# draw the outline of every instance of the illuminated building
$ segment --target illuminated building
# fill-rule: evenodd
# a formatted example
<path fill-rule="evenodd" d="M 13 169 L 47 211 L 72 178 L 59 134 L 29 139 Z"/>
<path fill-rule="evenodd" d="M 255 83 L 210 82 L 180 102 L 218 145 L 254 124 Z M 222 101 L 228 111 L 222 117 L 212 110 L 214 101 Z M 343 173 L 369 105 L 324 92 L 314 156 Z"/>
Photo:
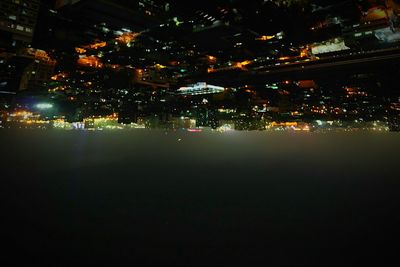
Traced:
<path fill-rule="evenodd" d="M 398 34 L 387 34 L 392 28 L 386 15 L 380 12 L 360 22 L 362 10 L 355 10 L 356 16 L 351 17 L 353 3 L 342 3 L 326 6 L 316 5 L 302 11 L 297 10 L 299 16 L 293 16 L 293 29 L 284 24 L 287 18 L 282 15 L 287 11 L 292 15 L 293 1 L 259 1 L 250 7 L 238 5 L 236 1 L 223 1 L 216 3 L 205 4 L 200 1 L 186 7 L 176 4 L 172 6 L 162 0 L 137 0 L 129 1 L 107 0 L 57 0 L 54 11 L 49 4 L 47 11 L 52 19 L 48 24 L 49 28 L 42 27 L 47 36 L 41 47 L 57 60 L 57 74 L 46 80 L 54 65 L 53 61 L 44 57 L 36 58 L 40 51 L 25 55 L 3 55 L 5 60 L 0 59 L 1 67 L 10 65 L 15 83 L 6 85 L 13 91 L 45 87 L 45 91 L 54 96 L 62 95 L 67 103 L 74 106 L 71 110 L 81 110 L 83 117 L 98 116 L 117 112 L 121 123 L 129 124 L 152 113 L 163 122 L 174 116 L 192 117 L 185 110 L 195 110 L 201 107 L 218 110 L 242 110 L 234 113 L 245 113 L 245 117 L 237 116 L 236 129 L 262 129 L 266 123 L 259 124 L 260 120 L 290 121 L 296 119 L 317 119 L 332 115 L 347 115 L 343 110 L 361 110 L 360 101 L 371 101 L 358 95 L 349 93 L 342 103 L 333 97 L 313 81 L 323 80 L 328 74 L 317 70 L 322 65 L 327 68 L 346 57 L 365 57 L 361 52 L 370 42 L 379 47 L 398 41 Z M 218 124 L 210 110 L 196 116 L 198 126 L 210 126 L 215 128 Z M 305 30 L 294 34 L 294 29 L 301 29 Z M 18 60 L 17 64 L 7 64 L 13 60 Z M 37 30 L 35 40 L 41 36 Z M 233 114 L 225 117 L 232 120 Z M 2 81 L 0 89 L 5 91 Z M 352 96 L 359 97 L 353 101 Z M 198 81 L 206 82 L 193 84 Z"/>
<path fill-rule="evenodd" d="M 2 81 L 1 89 L 14 92 L 19 90 L 36 89 L 42 88 L 46 82 L 50 79 L 53 73 L 56 62 L 47 55 L 46 51 L 30 48 L 19 50 L 19 53 L 11 53 L 0 55 L 0 65 L 5 65 L 5 69 L 0 73 Z"/>
<path fill-rule="evenodd" d="M 35 28 L 40 5 L 40 0 L 2 0 L 0 3 L 0 46 L 7 47 L 12 47 L 17 48 L 31 43 L 33 38 Z"/>
<path fill-rule="evenodd" d="M 54 71 L 56 61 L 50 58 L 46 52 L 42 50 L 29 48 L 23 51 L 25 52 L 19 56 L 23 57 L 27 57 L 31 60 L 27 67 L 24 70 L 19 88 L 19 90 L 34 89 L 38 89 L 42 87 L 45 82 L 49 81 Z"/>
<path fill-rule="evenodd" d="M 198 108 L 196 111 L 196 126 L 199 127 L 211 127 L 212 129 L 216 129 L 220 126 L 220 122 L 217 115 L 219 113 L 215 110 L 206 108 L 202 107 L 204 108 Z"/>
<path fill-rule="evenodd" d="M 137 84 L 147 86 L 155 89 L 156 88 L 168 88 L 170 87 L 169 83 L 170 79 L 168 79 L 168 76 L 164 67 L 163 66 L 158 64 L 150 68 L 142 69 L 136 69 L 134 77 L 134 83 Z"/>
<path fill-rule="evenodd" d="M 177 93 L 181 95 L 201 95 L 214 94 L 221 93 L 225 91 L 225 88 L 223 87 L 211 85 L 208 84 L 203 82 L 199 82 L 199 83 L 185 87 L 181 87 L 181 88 L 177 90 Z"/>
<path fill-rule="evenodd" d="M 99 59 L 100 58 L 98 58 L 94 56 L 86 57 L 84 56 L 78 59 L 78 63 L 80 66 L 96 68 L 102 68 L 103 66 L 103 65 Z"/>
<path fill-rule="evenodd" d="M 56 62 L 47 56 L 46 52 L 29 48 L 33 40 L 35 28 L 38 20 L 38 16 L 41 4 L 41 0 L 5 0 L 0 2 L 0 48 L 5 48 L 4 52 L 0 53 L 0 76 L 1 80 L 0 89 L 13 92 L 20 90 L 31 89 L 42 87 L 44 82 L 48 80 L 52 73 Z"/>
<path fill-rule="evenodd" d="M 167 11 L 167 3 L 160 5 L 155 3 L 155 1 L 144 0 L 128 1 L 121 3 L 121 1 L 111 0 L 58 0 L 55 7 L 68 16 L 81 19 L 84 18 L 84 22 L 91 26 L 96 25 L 102 25 L 110 30 L 125 27 L 133 28 L 134 30 L 138 30 L 157 25 L 160 17 L 164 17 Z"/>
<path fill-rule="evenodd" d="M 318 44 L 312 46 L 312 54 L 317 55 L 322 54 L 335 52 L 349 50 L 350 48 L 346 46 L 345 42 L 342 40 L 336 39 L 334 40 Z"/>

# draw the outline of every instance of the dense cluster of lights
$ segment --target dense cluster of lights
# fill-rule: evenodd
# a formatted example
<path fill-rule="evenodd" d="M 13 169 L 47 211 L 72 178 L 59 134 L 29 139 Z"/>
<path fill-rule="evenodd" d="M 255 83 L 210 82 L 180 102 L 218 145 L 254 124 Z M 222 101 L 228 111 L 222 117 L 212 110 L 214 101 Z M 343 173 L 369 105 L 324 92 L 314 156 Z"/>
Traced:
<path fill-rule="evenodd" d="M 198 95 L 213 94 L 220 93 L 225 91 L 225 88 L 223 87 L 218 86 L 210 85 L 206 83 L 201 82 L 191 86 L 186 87 L 182 87 L 179 89 L 178 90 L 178 94 L 185 95 Z"/>

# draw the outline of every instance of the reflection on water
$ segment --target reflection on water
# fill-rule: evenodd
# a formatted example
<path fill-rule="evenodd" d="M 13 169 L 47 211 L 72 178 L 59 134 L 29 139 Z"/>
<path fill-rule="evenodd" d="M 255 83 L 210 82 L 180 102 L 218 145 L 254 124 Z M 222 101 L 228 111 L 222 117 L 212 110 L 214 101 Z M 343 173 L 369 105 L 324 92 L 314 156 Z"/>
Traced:
<path fill-rule="evenodd" d="M 373 256 L 377 249 L 385 249 L 385 255 L 397 258 L 397 249 L 392 244 L 397 241 L 399 200 L 398 152 L 400 148 L 400 139 L 397 133 L 358 133 L 304 134 L 252 132 L 208 133 L 169 132 L 152 130 L 105 132 L 71 131 L 1 130 L 0 138 L 1 185 L 0 189 L 2 218 L 1 237 L 6 244 L 5 251 L 23 254 L 23 259 L 13 256 L 13 262 L 24 260 L 51 266 L 79 266 L 84 262 L 91 266 L 113 265 L 117 262 L 141 263 L 155 260 L 174 266 L 186 266 L 189 260 L 191 266 L 220 266 L 238 261 L 255 265 L 261 261 L 276 266 L 283 262 L 303 266 L 314 260 L 342 263 L 342 257 L 349 257 L 355 262 L 365 261 L 379 263 L 383 258 Z M 208 265 L 210 256 L 219 265 Z"/>

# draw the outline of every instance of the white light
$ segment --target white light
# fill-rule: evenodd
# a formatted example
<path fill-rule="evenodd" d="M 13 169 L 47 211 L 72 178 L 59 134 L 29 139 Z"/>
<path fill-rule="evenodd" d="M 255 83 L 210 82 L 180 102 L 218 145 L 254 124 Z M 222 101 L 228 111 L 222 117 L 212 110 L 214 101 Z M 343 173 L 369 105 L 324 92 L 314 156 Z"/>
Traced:
<path fill-rule="evenodd" d="M 198 83 L 194 85 L 187 87 L 180 87 L 182 88 L 178 89 L 178 93 L 183 94 L 190 94 L 194 95 L 199 94 L 209 94 L 220 93 L 226 90 L 225 89 L 224 87 L 209 85 L 207 83 L 201 82 L 203 83 Z"/>
<path fill-rule="evenodd" d="M 53 108 L 53 105 L 49 103 L 39 103 L 41 104 L 37 104 L 36 107 L 36 108 L 44 110 L 46 109 L 50 109 Z"/>

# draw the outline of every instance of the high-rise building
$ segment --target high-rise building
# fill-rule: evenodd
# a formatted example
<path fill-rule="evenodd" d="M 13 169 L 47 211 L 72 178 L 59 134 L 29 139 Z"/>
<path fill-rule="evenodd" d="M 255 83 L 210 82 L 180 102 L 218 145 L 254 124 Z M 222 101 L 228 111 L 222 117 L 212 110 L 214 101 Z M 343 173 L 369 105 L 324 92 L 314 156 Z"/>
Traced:
<path fill-rule="evenodd" d="M 88 24 L 91 26 L 98 24 L 105 24 L 112 28 L 129 27 L 134 29 L 132 30 L 142 30 L 159 24 L 164 19 L 169 10 L 169 5 L 165 3 L 161 4 L 154 1 L 146 0 L 119 1 L 115 0 L 58 0 L 55 5 L 56 9 L 60 10 L 63 14 L 84 24 Z"/>
<path fill-rule="evenodd" d="M 24 46 L 31 43 L 33 38 L 35 26 L 36 26 L 38 14 L 40 6 L 40 0 L 0 0 L 0 47 L 10 48 Z"/>
<path fill-rule="evenodd" d="M 0 91 L 4 91 L 15 92 L 23 90 L 30 90 L 43 89 L 44 83 L 49 80 L 53 73 L 56 61 L 50 58 L 45 51 L 31 48 L 27 48 L 25 49 L 21 49 L 16 53 L 0 53 Z"/>
<path fill-rule="evenodd" d="M 15 92 L 21 90 L 34 89 L 41 88 L 43 83 L 50 78 L 54 68 L 55 61 L 49 58 L 45 51 L 37 50 L 29 47 L 33 41 L 34 33 L 41 5 L 41 0 L 1 0 L 0 5 L 0 91 L 4 91 Z"/>

